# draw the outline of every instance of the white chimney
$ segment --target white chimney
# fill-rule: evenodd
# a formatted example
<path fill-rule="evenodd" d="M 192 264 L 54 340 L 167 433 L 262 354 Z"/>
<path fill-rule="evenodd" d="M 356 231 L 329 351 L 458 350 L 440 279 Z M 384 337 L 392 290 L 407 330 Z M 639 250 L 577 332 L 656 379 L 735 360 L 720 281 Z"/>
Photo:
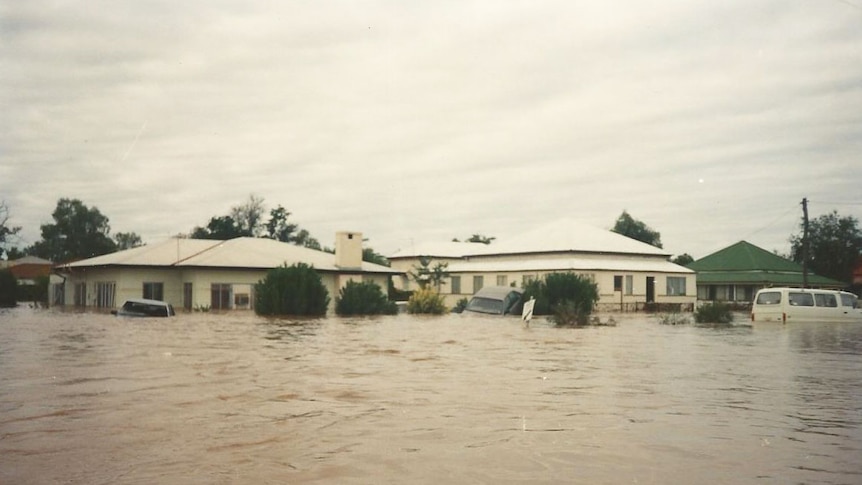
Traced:
<path fill-rule="evenodd" d="M 341 231 L 336 233 L 335 256 L 335 263 L 337 267 L 344 269 L 360 269 L 362 262 L 362 233 L 356 232 Z"/>

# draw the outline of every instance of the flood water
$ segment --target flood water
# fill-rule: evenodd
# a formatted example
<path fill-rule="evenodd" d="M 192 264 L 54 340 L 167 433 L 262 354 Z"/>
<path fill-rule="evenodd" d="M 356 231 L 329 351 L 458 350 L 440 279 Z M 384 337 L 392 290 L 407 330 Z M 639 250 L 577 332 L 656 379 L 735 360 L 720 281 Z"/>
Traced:
<path fill-rule="evenodd" d="M 586 484 L 751 483 L 862 483 L 862 324 L 739 325 L 721 328 L 661 325 L 650 316 L 617 317 L 618 326 L 561 330 L 537 319 L 526 329 L 517 318 L 395 316 L 363 319 L 269 320 L 250 314 L 183 314 L 171 319 L 124 319 L 106 315 L 17 309 L 0 311 L 0 484 L 462 483 L 582 483 Z"/>

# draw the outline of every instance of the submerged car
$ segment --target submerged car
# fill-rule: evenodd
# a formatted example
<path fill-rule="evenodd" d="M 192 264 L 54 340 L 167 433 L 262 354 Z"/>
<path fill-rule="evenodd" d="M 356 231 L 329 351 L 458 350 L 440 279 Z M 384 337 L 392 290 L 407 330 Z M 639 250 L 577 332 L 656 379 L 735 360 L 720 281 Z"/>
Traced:
<path fill-rule="evenodd" d="M 498 315 L 520 315 L 523 308 L 523 291 L 515 287 L 503 286 L 489 286 L 481 289 L 473 295 L 464 310 L 466 312 L 471 312 Z"/>
<path fill-rule="evenodd" d="M 119 316 L 138 317 L 167 317 L 174 316 L 175 312 L 171 304 L 163 301 L 147 299 L 130 299 L 125 301 L 119 310 L 112 311 L 112 313 Z"/>

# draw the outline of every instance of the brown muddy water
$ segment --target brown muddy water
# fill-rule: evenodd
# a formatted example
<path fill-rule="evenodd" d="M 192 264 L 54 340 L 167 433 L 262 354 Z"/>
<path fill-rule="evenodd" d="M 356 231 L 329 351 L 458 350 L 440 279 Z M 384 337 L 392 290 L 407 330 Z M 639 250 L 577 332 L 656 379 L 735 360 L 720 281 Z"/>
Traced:
<path fill-rule="evenodd" d="M 660 484 L 679 483 L 862 483 L 862 325 L 840 324 L 737 326 L 726 328 L 662 325 L 649 316 L 620 317 L 618 326 L 559 330 L 540 320 L 525 329 L 519 320 L 460 316 L 422 318 L 403 315 L 370 319 L 268 320 L 249 314 L 188 314 L 169 319 L 126 319 L 100 314 L 74 314 L 20 308 L 0 313 L 0 484 L 51 484 L 508 483 Z"/>

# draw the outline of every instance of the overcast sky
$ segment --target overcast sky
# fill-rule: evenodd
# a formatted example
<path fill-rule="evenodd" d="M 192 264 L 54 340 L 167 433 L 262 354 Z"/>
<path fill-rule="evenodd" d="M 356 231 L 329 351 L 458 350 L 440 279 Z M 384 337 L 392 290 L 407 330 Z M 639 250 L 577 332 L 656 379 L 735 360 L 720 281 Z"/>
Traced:
<path fill-rule="evenodd" d="M 666 251 L 699 258 L 743 239 L 769 250 L 789 251 L 788 236 L 798 232 L 802 197 L 810 198 L 812 218 L 833 210 L 862 219 L 862 0 L 598 1 L 229 1 L 225 0 L 89 1 L 0 1 L 0 198 L 9 207 L 12 225 L 22 226 L 23 246 L 34 243 L 61 197 L 76 198 L 110 218 L 112 232 L 135 232 L 151 243 L 203 225 L 256 195 L 270 208 L 281 205 L 292 213 L 290 219 L 331 247 L 335 230 L 361 230 L 372 248 L 386 255 L 417 241 L 464 239 L 475 233 L 500 238 L 567 216 L 608 230 L 623 210 L 660 232 Z"/>

